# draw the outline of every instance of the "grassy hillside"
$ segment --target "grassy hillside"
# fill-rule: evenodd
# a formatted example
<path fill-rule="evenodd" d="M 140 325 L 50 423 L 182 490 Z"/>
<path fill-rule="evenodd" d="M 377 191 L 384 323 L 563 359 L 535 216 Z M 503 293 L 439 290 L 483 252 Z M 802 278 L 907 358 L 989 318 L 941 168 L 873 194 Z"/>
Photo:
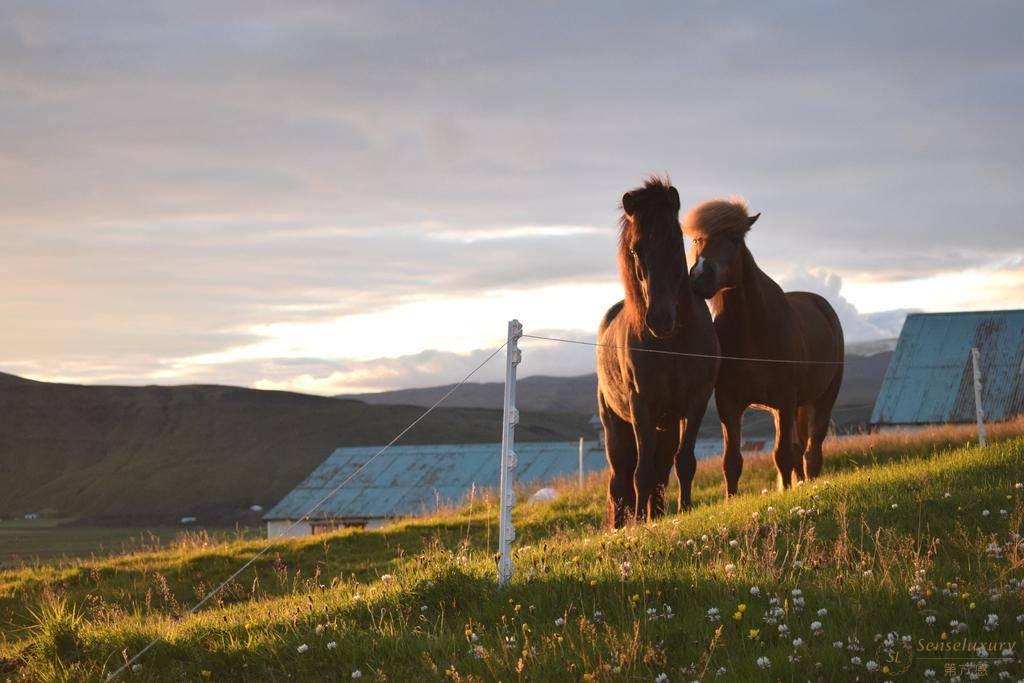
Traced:
<path fill-rule="evenodd" d="M 197 516 L 205 522 L 252 519 L 246 511 L 251 504 L 273 505 L 316 467 L 336 446 L 384 444 L 423 412 L 412 406 L 370 406 L 358 401 L 223 386 L 137 387 L 88 386 L 42 383 L 0 374 L 0 483 L 0 517 L 42 511 L 92 519 L 171 522 L 184 515 Z M 496 442 L 500 439 L 500 411 L 441 407 L 409 433 L 403 443 Z M 524 414 L 521 429 L 524 440 L 575 439 L 585 431 L 587 416 Z"/>
<path fill-rule="evenodd" d="M 563 498 L 550 504 L 517 505 L 517 574 L 507 591 L 494 586 L 495 508 L 493 500 L 375 532 L 351 531 L 279 543 L 197 616 L 179 620 L 186 608 L 263 546 L 253 541 L 213 544 L 199 535 L 175 546 L 118 557 L 0 571 L 0 671 L 13 680 L 97 680 L 159 633 L 168 635 L 125 680 L 337 680 L 357 671 L 367 680 L 492 680 L 696 680 L 888 680 L 909 665 L 908 680 L 920 680 L 930 668 L 942 676 L 946 664 L 983 666 L 989 679 L 1002 670 L 1019 679 L 1024 550 L 1019 535 L 1024 516 L 1024 440 L 1019 423 L 990 430 L 999 441 L 985 448 L 962 444 L 970 432 L 957 427 L 920 434 L 861 437 L 830 449 L 823 478 L 787 492 L 761 492 L 773 484 L 773 468 L 765 458 L 748 459 L 738 499 L 723 503 L 717 463 L 701 463 L 696 482 L 697 510 L 615 533 L 603 529 L 603 483 L 596 476 L 581 493 L 566 485 Z"/>

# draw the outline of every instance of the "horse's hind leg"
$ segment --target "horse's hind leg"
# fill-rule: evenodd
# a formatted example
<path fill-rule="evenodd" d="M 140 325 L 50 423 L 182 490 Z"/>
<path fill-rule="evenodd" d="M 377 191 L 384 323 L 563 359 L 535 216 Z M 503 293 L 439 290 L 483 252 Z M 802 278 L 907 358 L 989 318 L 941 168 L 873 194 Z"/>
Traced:
<path fill-rule="evenodd" d="M 692 484 L 697 466 L 694 450 L 699 431 L 707 406 L 707 398 L 701 401 L 694 401 L 685 420 L 682 439 L 675 460 L 675 466 L 680 488 L 679 497 L 679 508 L 680 512 L 692 509 Z"/>
<path fill-rule="evenodd" d="M 808 446 L 804 457 L 808 478 L 814 478 L 819 475 L 823 464 L 822 444 L 827 435 L 831 420 L 832 410 L 838 394 L 842 379 L 841 373 L 832 383 L 824 394 L 811 404 L 809 409 L 810 437 Z"/>
<path fill-rule="evenodd" d="M 794 434 L 796 422 L 796 407 L 794 403 L 789 403 L 773 410 L 775 417 L 776 439 L 774 454 L 774 461 L 778 471 L 780 488 L 790 488 L 792 484 L 793 464 L 796 458 L 796 453 L 793 448 Z"/>
<path fill-rule="evenodd" d="M 797 406 L 793 435 L 794 433 L 794 439 L 791 451 L 792 459 L 793 471 L 798 482 L 806 479 L 803 456 L 808 445 L 810 430 L 810 405 Z"/>
<path fill-rule="evenodd" d="M 608 491 L 609 507 L 609 520 L 614 528 L 622 528 L 633 517 L 635 505 L 635 493 L 633 483 L 633 474 L 636 468 L 636 446 L 632 426 L 609 409 L 599 396 L 599 414 L 604 428 L 606 456 L 609 466 L 610 475 Z"/>

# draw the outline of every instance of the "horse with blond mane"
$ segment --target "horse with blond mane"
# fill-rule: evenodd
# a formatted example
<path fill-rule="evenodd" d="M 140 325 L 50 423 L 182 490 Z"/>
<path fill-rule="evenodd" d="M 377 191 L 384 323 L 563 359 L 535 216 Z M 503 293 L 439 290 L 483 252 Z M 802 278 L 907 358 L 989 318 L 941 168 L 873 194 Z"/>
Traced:
<path fill-rule="evenodd" d="M 618 255 L 620 273 L 626 298 L 608 310 L 599 328 L 597 357 L 599 414 L 604 428 L 606 452 L 611 471 L 608 492 L 611 522 L 617 529 L 633 519 L 642 522 L 665 513 L 665 492 L 674 464 L 680 487 L 679 510 L 690 508 L 692 482 L 696 469 L 694 448 L 700 424 L 713 390 L 718 366 L 718 343 L 706 303 L 693 294 L 687 272 L 686 254 L 679 220 L 680 200 L 677 190 L 668 182 L 652 176 L 643 186 L 623 195 Z"/>
<path fill-rule="evenodd" d="M 732 201 L 714 200 L 696 206 L 683 220 L 684 233 L 692 239 L 693 264 L 690 278 L 696 293 L 709 300 L 724 358 L 717 380 L 715 396 L 724 436 L 723 467 L 727 497 L 736 494 L 743 463 L 740 445 L 743 413 L 751 405 L 774 413 L 776 436 L 774 459 L 782 489 L 790 486 L 794 476 L 799 481 L 819 475 L 822 465 L 822 443 L 828 432 L 833 407 L 843 378 L 844 336 L 837 313 L 823 297 L 809 292 L 785 292 L 757 266 L 744 238 L 760 214 L 750 216 L 745 201 L 736 197 Z M 735 360 L 727 357 L 757 359 L 763 360 Z"/>

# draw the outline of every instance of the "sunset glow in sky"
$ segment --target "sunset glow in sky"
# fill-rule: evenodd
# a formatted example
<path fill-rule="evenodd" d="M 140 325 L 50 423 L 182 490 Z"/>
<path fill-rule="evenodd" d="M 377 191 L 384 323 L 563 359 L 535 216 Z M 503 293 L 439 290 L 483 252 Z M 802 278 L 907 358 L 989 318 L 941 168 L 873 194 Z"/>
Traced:
<path fill-rule="evenodd" d="M 0 306 L 0 371 L 39 379 L 87 383 L 219 383 L 330 394 L 448 383 L 459 378 L 502 341 L 507 319 L 518 316 L 532 332 L 589 340 L 606 308 L 621 297 L 614 257 L 618 198 L 650 172 L 670 173 L 685 206 L 716 196 L 742 194 L 762 217 L 748 239 L 759 265 L 788 288 L 818 290 L 835 304 L 851 342 L 896 336 L 904 312 L 1024 307 L 1024 242 L 1020 227 L 1024 46 L 1018 35 L 1024 10 L 1017 2 L 886 7 L 785 4 L 773 7 L 667 3 L 639 6 L 597 3 L 547 5 L 250 3 L 217 0 L 209 3 L 149 2 L 94 6 L 13 2 L 0 7 Z M 527 341 L 523 374 L 580 374 L 593 371 L 592 349 Z M 479 379 L 496 379 L 502 366 L 494 362 Z"/>

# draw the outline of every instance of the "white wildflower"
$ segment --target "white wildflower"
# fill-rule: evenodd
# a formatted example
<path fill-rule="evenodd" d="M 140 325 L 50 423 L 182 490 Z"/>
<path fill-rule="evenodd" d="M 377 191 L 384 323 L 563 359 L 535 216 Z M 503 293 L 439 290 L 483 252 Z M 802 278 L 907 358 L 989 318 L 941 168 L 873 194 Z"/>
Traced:
<path fill-rule="evenodd" d="M 337 648 L 337 644 L 335 641 L 331 641 L 326 644 L 327 649 L 332 650 Z"/>
<path fill-rule="evenodd" d="M 309 650 L 309 646 L 306 644 L 302 644 L 297 647 L 297 652 L 301 654 L 306 652 Z"/>
<path fill-rule="evenodd" d="M 769 658 L 765 656 L 760 656 L 762 657 L 757 658 L 756 663 L 760 668 L 765 669 L 769 668 L 771 665 Z"/>

